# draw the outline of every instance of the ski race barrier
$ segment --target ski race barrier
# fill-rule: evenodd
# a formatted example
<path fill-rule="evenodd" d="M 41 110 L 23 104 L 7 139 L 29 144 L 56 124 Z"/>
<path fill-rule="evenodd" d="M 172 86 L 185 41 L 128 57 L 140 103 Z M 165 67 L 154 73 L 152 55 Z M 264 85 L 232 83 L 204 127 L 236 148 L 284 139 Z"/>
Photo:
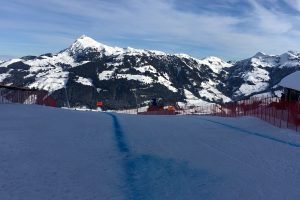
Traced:
<path fill-rule="evenodd" d="M 286 101 L 281 99 L 277 97 L 266 96 L 264 97 L 252 97 L 246 100 L 239 101 L 226 103 L 222 104 L 211 104 L 200 106 L 192 106 L 176 107 L 175 105 L 176 111 L 172 114 L 181 115 L 202 115 L 224 117 L 237 117 L 250 116 L 258 118 L 280 128 L 286 128 L 294 130 L 300 132 L 300 101 Z M 169 115 L 168 113 L 162 112 L 147 112 L 147 106 L 142 108 L 120 110 L 114 112 L 128 114 L 158 115 Z"/>
<path fill-rule="evenodd" d="M 6 86 L 0 85 L 0 104 L 10 104 L 14 103 L 23 104 L 34 104 L 55 107 L 57 106 L 56 101 L 51 97 L 47 91 L 42 90 L 38 90 L 26 88 L 10 86 Z"/>
<path fill-rule="evenodd" d="M 212 115 L 224 117 L 231 117 L 252 116 L 258 118 L 280 128 L 286 128 L 294 130 L 298 132 L 300 128 L 300 101 L 286 101 L 281 99 L 277 97 L 253 97 L 249 99 L 217 106 L 217 104 L 210 114 Z"/>
<path fill-rule="evenodd" d="M 239 101 L 220 104 L 208 104 L 201 106 L 173 106 L 174 110 L 168 110 L 168 105 L 163 111 L 153 111 L 149 112 L 148 106 L 138 108 L 114 111 L 113 112 L 128 114 L 157 115 L 203 115 L 225 117 L 237 117 L 250 116 L 258 118 L 280 128 L 288 128 L 300 132 L 300 101 L 286 101 L 277 97 L 266 96 L 264 97 L 252 97 L 246 100 Z M 10 86 L 6 86 L 0 85 L 0 104 L 8 104 L 12 103 L 25 104 L 35 104 L 56 107 L 57 105 L 56 101 L 51 97 L 47 91 Z"/>

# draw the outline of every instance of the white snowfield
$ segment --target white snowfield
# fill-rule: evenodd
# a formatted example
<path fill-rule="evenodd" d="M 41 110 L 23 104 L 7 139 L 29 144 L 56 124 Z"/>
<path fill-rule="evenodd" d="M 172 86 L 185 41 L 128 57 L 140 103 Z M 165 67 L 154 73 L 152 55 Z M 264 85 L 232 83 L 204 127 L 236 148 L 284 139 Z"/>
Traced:
<path fill-rule="evenodd" d="M 82 112 L 42 107 L 31 105 L 0 105 L 1 114 L 0 119 L 0 199 L 7 200 L 101 200 L 116 200 L 131 199 L 135 200 L 162 199 L 194 200 L 198 199 L 213 200 L 269 199 L 276 200 L 289 199 L 294 200 L 300 198 L 300 136 L 291 131 L 276 128 L 257 119 L 248 117 L 244 118 L 227 118 L 192 116 L 148 116 L 126 115 L 96 112 Z"/>
<path fill-rule="evenodd" d="M 293 89 L 299 91 L 300 91 L 300 71 L 296 71 L 298 72 L 295 72 L 289 75 L 282 79 L 280 83 L 278 84 L 281 86 L 287 88 Z"/>

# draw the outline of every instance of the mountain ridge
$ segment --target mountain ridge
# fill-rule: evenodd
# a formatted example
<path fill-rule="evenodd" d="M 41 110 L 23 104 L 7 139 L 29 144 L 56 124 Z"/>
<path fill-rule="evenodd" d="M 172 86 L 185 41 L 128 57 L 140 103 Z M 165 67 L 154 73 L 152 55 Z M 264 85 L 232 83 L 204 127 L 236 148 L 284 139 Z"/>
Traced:
<path fill-rule="evenodd" d="M 280 55 L 269 55 L 259 52 L 250 58 L 233 62 L 227 62 L 217 57 L 211 56 L 200 60 L 186 54 L 170 54 L 159 51 L 141 49 L 113 47 L 100 43 L 87 36 L 83 35 L 67 48 L 55 54 L 50 53 L 37 56 L 27 56 L 0 63 L 0 83 L 46 90 L 57 100 L 60 106 L 64 106 L 68 95 L 73 107 L 84 106 L 94 108 L 97 101 L 104 101 L 108 108 L 115 109 L 126 107 L 133 107 L 137 104 L 143 105 L 148 103 L 151 98 L 158 98 L 169 104 L 192 105 L 206 105 L 212 103 L 223 103 L 246 98 L 252 95 L 264 93 L 275 93 L 281 89 L 276 85 L 283 77 L 300 69 L 300 53 L 289 51 Z"/>

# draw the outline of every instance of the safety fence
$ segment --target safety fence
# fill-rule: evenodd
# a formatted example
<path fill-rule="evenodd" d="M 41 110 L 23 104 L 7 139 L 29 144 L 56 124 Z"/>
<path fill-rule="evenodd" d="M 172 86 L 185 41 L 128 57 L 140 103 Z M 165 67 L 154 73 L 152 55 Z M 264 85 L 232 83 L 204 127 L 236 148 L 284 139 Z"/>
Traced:
<path fill-rule="evenodd" d="M 196 106 L 174 107 L 175 110 L 171 112 L 167 107 L 162 111 L 153 111 L 149 113 L 148 107 L 137 108 L 135 109 L 120 110 L 115 112 L 129 114 L 141 114 L 148 115 L 146 114 L 159 115 L 203 115 L 227 117 L 232 117 L 251 116 L 259 118 L 281 128 L 288 128 L 300 132 L 300 101 L 294 101 L 294 102 L 282 100 L 277 97 L 267 97 L 255 97 L 245 100 L 223 104 L 208 104 L 201 106 Z M 6 87 L 0 87 L 0 103 L 3 104 L 11 103 L 30 104 L 35 104 L 56 107 L 57 105 L 55 100 L 49 95 L 47 91 L 39 90 L 35 90 L 5 86 Z"/>
<path fill-rule="evenodd" d="M 27 104 L 35 104 L 56 107 L 56 101 L 51 97 L 49 95 L 47 91 L 39 90 L 33 90 L 25 88 L 10 87 L 6 86 L 4 87 L 0 87 L 0 104 L 8 104 L 12 103 Z"/>
<path fill-rule="evenodd" d="M 300 131 L 299 129 L 300 121 L 300 102 L 296 101 L 288 101 L 282 100 L 276 97 L 262 97 L 258 98 L 254 97 L 247 100 L 224 104 L 225 105 L 215 105 L 212 110 L 211 115 L 226 117 L 252 116 L 259 118 L 278 127 L 283 128 L 287 128 L 292 129 L 296 131 Z"/>
<path fill-rule="evenodd" d="M 169 106 L 165 106 L 163 110 L 159 110 L 155 111 L 156 110 L 149 111 L 149 106 L 140 107 L 131 109 L 108 110 L 106 111 L 108 112 L 115 112 L 123 114 L 130 114 L 137 115 L 135 114 L 148 115 L 210 115 L 215 108 L 216 104 L 206 104 L 208 105 L 198 106 L 186 106 L 178 107 L 180 106 L 175 107 L 171 106 L 174 108 L 174 112 L 173 112 L 169 110 L 168 109 Z"/>
<path fill-rule="evenodd" d="M 209 104 L 201 106 L 188 106 L 177 108 L 174 114 L 179 115 L 206 115 L 211 116 L 230 117 L 234 117 L 251 116 L 259 118 L 278 127 L 283 128 L 287 128 L 292 129 L 296 131 L 300 131 L 300 102 L 296 101 L 292 102 L 283 100 L 277 97 L 264 96 L 266 97 L 253 97 L 249 99 L 240 101 L 223 104 Z M 147 113 L 147 106 L 142 108 L 116 111 L 120 113 L 131 114 L 142 114 L 165 115 L 167 112 L 153 112 Z"/>

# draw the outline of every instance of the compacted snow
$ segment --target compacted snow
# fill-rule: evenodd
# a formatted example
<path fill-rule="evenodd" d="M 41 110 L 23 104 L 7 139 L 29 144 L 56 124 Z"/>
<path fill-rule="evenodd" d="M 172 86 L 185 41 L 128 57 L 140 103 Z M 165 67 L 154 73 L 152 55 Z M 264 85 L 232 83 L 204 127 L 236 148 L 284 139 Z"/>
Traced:
<path fill-rule="evenodd" d="M 243 199 L 300 199 L 300 136 L 289 130 L 279 129 L 254 118 L 227 118 L 192 116 L 142 116 L 95 112 L 83 112 L 49 108 L 30 105 L 0 105 L 0 199 L 19 200 L 38 200 L 43 199 L 60 200 L 139 199 Z"/>

